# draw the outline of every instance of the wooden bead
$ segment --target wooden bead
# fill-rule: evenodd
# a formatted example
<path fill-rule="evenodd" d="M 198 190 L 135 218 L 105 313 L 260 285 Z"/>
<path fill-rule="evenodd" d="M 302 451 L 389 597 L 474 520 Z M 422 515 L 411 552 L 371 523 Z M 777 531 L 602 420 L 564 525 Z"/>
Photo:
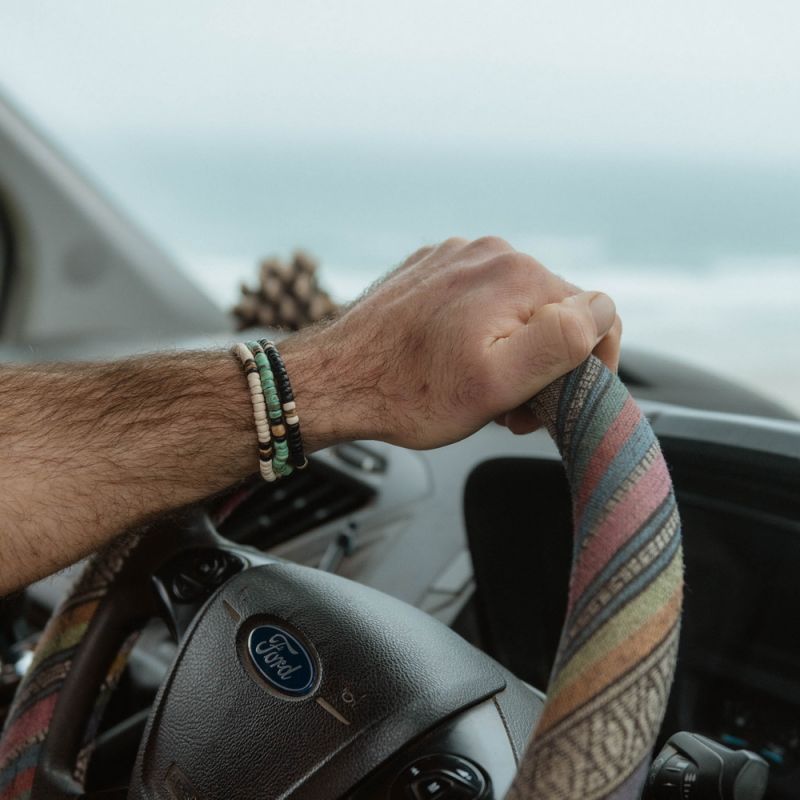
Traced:
<path fill-rule="evenodd" d="M 278 477 L 275 472 L 271 461 L 260 461 L 259 465 L 260 467 L 260 473 L 263 479 L 269 482 L 274 482 Z"/>
<path fill-rule="evenodd" d="M 232 349 L 242 364 L 248 385 L 253 410 L 259 453 L 259 471 L 263 479 L 272 483 L 282 475 L 290 474 L 283 465 L 277 471 L 272 458 L 273 453 L 267 408 L 258 363 L 249 347 L 243 343 L 237 343 Z"/>

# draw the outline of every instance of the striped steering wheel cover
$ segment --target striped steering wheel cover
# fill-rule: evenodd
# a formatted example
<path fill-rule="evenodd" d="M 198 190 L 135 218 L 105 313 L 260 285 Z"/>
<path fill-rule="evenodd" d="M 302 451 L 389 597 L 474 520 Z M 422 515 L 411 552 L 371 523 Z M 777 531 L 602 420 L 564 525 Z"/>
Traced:
<path fill-rule="evenodd" d="M 112 543 L 91 558 L 73 587 L 49 621 L 37 644 L 32 662 L 17 690 L 0 739 L 0 800 L 29 800 L 33 791 L 42 754 L 58 702 L 73 665 L 73 660 L 90 627 L 107 598 L 110 589 L 140 539 L 137 535 L 130 535 Z M 107 704 L 120 678 L 138 634 L 134 633 L 126 639 L 112 663 L 96 697 L 92 714 L 87 726 L 73 775 L 76 785 L 82 786 L 97 731 Z"/>
<path fill-rule="evenodd" d="M 542 714 L 508 798 L 548 800 L 633 800 L 639 798 L 655 740 L 663 718 L 675 667 L 682 603 L 683 571 L 679 516 L 669 474 L 656 438 L 648 422 L 620 380 L 593 356 L 581 366 L 543 390 L 529 405 L 546 426 L 561 453 L 572 493 L 574 533 L 568 607 Z"/>

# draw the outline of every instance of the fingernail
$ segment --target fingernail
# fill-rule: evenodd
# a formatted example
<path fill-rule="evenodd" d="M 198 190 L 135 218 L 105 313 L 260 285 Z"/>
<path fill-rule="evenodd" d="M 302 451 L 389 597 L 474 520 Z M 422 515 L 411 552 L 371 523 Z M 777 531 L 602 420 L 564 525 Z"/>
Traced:
<path fill-rule="evenodd" d="M 598 336 L 602 336 L 609 331 L 616 317 L 616 308 L 614 302 L 607 294 L 597 292 L 590 302 L 590 309 L 594 319 Z"/>

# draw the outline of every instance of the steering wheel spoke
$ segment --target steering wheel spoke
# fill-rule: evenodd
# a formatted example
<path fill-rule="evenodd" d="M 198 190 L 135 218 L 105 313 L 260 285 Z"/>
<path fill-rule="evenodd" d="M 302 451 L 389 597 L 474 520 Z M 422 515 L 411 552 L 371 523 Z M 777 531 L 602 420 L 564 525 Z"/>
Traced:
<path fill-rule="evenodd" d="M 159 615 L 165 622 L 176 641 L 180 643 L 200 610 L 208 600 L 223 584 L 242 571 L 256 565 L 270 563 L 274 560 L 253 549 L 231 543 L 219 536 L 213 528 L 208 518 L 204 514 L 196 529 L 196 535 L 166 557 L 152 573 L 152 584 L 157 598 Z"/>
<path fill-rule="evenodd" d="M 13 778 L 8 786 L 0 787 L 0 797 L 12 796 L 13 786 L 33 783 L 34 797 L 71 798 L 83 796 L 82 786 L 97 727 L 139 631 L 153 617 L 163 617 L 179 638 L 205 598 L 197 594 L 192 604 L 172 604 L 167 593 L 158 591 L 157 574 L 176 559 L 193 559 L 196 552 L 225 552 L 225 541 L 218 535 L 204 511 L 195 508 L 178 519 L 160 523 L 140 533 L 125 536 L 90 559 L 76 583 L 46 627 L 29 670 L 20 685 L 8 717 L 0 751 L 0 772 L 6 763 L 17 763 L 25 752 L 36 753 L 35 769 L 27 768 Z M 246 563 L 231 555 L 230 565 Z M 214 589 L 208 585 L 207 597 Z"/>

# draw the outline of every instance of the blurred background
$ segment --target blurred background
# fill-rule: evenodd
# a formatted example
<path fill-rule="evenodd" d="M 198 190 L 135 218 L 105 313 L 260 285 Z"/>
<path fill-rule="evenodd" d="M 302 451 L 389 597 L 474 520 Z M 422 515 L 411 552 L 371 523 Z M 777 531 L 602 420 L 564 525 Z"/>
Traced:
<path fill-rule="evenodd" d="M 351 298 L 417 247 L 451 236 L 500 235 L 574 282 L 613 294 L 625 322 L 625 341 L 729 375 L 800 411 L 800 5 L 786 0 L 739 1 L 517 0 L 502 3 L 406 0 L 402 2 L 153 2 L 5 0 L 0 5 L 0 88 L 181 264 L 186 273 L 222 307 L 236 302 L 240 282 L 254 279 L 259 259 L 303 247 L 321 260 L 321 280 L 340 301 Z"/>

